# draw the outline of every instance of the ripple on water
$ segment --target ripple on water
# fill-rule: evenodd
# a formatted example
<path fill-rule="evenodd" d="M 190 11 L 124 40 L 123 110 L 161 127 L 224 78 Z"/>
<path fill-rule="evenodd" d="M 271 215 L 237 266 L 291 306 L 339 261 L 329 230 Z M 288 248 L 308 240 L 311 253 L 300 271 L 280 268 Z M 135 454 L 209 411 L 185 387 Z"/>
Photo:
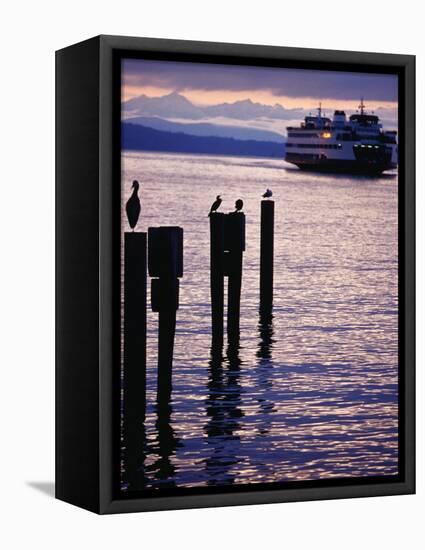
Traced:
<path fill-rule="evenodd" d="M 175 344 L 172 399 L 168 410 L 159 414 L 156 407 L 156 316 L 148 309 L 147 388 L 147 414 L 144 429 L 140 430 L 140 454 L 129 461 L 123 449 L 122 489 L 189 487 L 397 474 L 398 401 L 397 326 L 397 181 L 394 177 L 370 178 L 306 174 L 289 168 L 283 161 L 197 156 L 125 153 L 123 157 L 124 204 L 133 179 L 141 179 L 142 212 L 137 230 L 145 231 L 150 225 L 181 225 L 184 229 L 184 272 L 181 288 Z M 241 312 L 241 348 L 211 355 L 209 292 L 209 230 L 207 214 L 212 201 L 218 193 L 223 194 L 223 211 L 232 210 L 235 199 L 242 197 L 247 220 Z M 275 294 L 273 318 L 258 318 L 259 200 L 266 186 L 273 190 L 276 205 L 275 246 Z M 138 476 L 128 474 L 137 468 Z"/>

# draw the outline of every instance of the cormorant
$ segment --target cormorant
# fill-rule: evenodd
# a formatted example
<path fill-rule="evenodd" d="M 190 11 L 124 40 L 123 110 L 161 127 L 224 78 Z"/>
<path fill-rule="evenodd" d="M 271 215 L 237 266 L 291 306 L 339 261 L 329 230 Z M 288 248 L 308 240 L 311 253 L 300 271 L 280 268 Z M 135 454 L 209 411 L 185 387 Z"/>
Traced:
<path fill-rule="evenodd" d="M 133 191 L 131 196 L 128 200 L 126 204 L 126 211 L 130 227 L 134 232 L 134 229 L 137 224 L 140 213 L 141 207 L 139 197 L 138 198 L 139 182 L 135 179 L 132 184 Z"/>
<path fill-rule="evenodd" d="M 212 205 L 210 211 L 208 215 L 209 216 L 218 209 L 222 202 L 221 196 L 219 195 L 217 195 L 216 199 Z"/>
<path fill-rule="evenodd" d="M 272 197 L 273 194 L 271 190 L 267 188 L 265 192 L 262 196 L 264 198 L 268 198 Z"/>
<path fill-rule="evenodd" d="M 238 212 L 242 210 L 243 206 L 243 200 L 241 199 L 237 199 L 235 203 L 235 212 Z"/>

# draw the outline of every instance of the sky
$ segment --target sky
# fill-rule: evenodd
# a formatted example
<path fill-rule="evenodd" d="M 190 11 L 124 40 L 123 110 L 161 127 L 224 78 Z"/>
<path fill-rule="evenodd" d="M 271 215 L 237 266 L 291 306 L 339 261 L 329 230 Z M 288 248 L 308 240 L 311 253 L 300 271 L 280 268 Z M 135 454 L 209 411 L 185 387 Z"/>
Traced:
<path fill-rule="evenodd" d="M 288 120 L 299 123 L 300 117 L 317 108 L 319 101 L 329 116 L 336 109 L 343 109 L 349 114 L 356 111 L 362 96 L 368 109 L 377 113 L 381 118 L 387 129 L 394 129 L 397 125 L 397 76 L 375 74 L 243 66 L 129 59 L 122 61 L 122 102 L 143 95 L 151 97 L 159 97 L 176 92 L 198 106 L 209 106 L 224 103 L 231 103 L 248 99 L 255 103 L 271 106 L 278 104 L 288 111 Z M 233 118 L 230 111 L 225 117 L 214 122 L 225 125 Z M 276 120 L 270 117 L 270 128 L 276 128 Z M 264 127 L 267 116 L 263 116 L 260 124 Z M 180 119 L 177 112 L 175 119 Z M 256 123 L 254 116 L 252 123 Z"/>

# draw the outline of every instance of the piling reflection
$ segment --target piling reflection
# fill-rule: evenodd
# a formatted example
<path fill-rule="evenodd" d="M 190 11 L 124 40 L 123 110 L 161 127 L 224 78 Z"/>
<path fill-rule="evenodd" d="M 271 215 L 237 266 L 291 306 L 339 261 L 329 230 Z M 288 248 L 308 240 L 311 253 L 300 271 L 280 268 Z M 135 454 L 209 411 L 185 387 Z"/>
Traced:
<path fill-rule="evenodd" d="M 241 404 L 241 397 L 240 374 L 242 362 L 239 355 L 239 346 L 229 345 L 224 357 L 222 347 L 212 346 L 209 364 L 207 411 L 208 421 L 204 429 L 209 449 L 209 456 L 205 461 L 208 480 L 208 485 L 221 484 L 232 484 L 234 480 L 236 470 L 232 467 L 239 462 L 238 451 L 240 444 L 240 419 L 243 415 Z"/>
<path fill-rule="evenodd" d="M 167 387 L 162 387 L 162 391 L 158 391 L 157 402 L 154 409 L 155 418 L 154 430 L 147 431 L 145 424 L 141 422 L 137 424 L 124 422 L 123 429 L 123 442 L 121 458 L 121 469 L 122 489 L 127 490 L 140 490 L 151 487 L 174 487 L 176 470 L 172 459 L 181 444 L 172 426 L 172 407 Z"/>
<path fill-rule="evenodd" d="M 259 335 L 258 348 L 256 353 L 258 360 L 257 372 L 258 374 L 258 380 L 257 384 L 258 388 L 259 396 L 257 400 L 261 413 L 262 422 L 259 427 L 259 433 L 264 436 L 269 432 L 270 420 L 270 414 L 276 412 L 276 407 L 274 402 L 270 398 L 273 394 L 273 384 L 272 380 L 273 374 L 273 362 L 272 353 L 274 341 L 273 337 L 274 333 L 272 307 L 260 308 L 258 329 Z"/>
<path fill-rule="evenodd" d="M 145 461 L 149 451 L 147 444 L 146 430 L 144 424 L 142 422 L 137 426 L 124 424 L 123 435 L 123 444 L 121 454 L 121 467 L 122 487 L 125 489 L 141 489 L 145 487 L 148 479 L 146 476 L 145 465 Z"/>
<path fill-rule="evenodd" d="M 259 336 L 259 340 L 258 349 L 256 355 L 261 360 L 260 363 L 265 362 L 270 362 L 272 358 L 272 349 L 274 341 L 273 338 L 274 331 L 273 324 L 273 314 L 271 308 L 261 308 L 259 314 L 259 322 L 258 326 Z"/>
<path fill-rule="evenodd" d="M 171 404 L 165 404 L 163 399 L 156 405 L 156 420 L 155 425 L 157 437 L 150 449 L 151 453 L 158 457 L 148 469 L 154 472 L 155 479 L 161 481 L 160 485 L 163 487 L 174 487 L 175 483 L 174 479 L 175 473 L 175 467 L 171 459 L 175 455 L 177 448 L 181 445 L 171 424 L 172 408 Z"/>

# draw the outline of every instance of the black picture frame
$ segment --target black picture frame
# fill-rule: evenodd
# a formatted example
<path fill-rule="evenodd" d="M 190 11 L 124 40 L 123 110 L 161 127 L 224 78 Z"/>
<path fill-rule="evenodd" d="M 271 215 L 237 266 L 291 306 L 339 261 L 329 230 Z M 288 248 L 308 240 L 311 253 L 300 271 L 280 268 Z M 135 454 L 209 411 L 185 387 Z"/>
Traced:
<path fill-rule="evenodd" d="M 415 487 L 415 56 L 185 41 L 111 36 L 99 36 L 56 52 L 56 497 L 100 514 L 172 509 L 404 494 L 414 493 Z M 397 74 L 399 79 L 399 345 L 400 473 L 396 480 L 356 479 L 289 484 L 284 488 L 249 487 L 237 492 L 220 488 L 196 494 L 192 492 L 147 498 L 119 498 L 114 475 L 119 460 L 116 443 L 119 430 L 117 357 L 119 353 L 119 260 L 120 150 L 119 83 L 117 74 L 120 57 L 145 57 L 155 59 L 308 68 Z"/>

